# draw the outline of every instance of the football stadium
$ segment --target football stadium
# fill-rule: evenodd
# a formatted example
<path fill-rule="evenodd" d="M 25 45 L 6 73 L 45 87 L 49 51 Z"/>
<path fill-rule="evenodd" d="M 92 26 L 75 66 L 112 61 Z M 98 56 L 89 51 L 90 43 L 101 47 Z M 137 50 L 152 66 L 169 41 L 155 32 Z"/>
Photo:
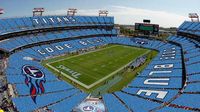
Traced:
<path fill-rule="evenodd" d="M 51 6 L 46 5 L 37 1 L 27 0 L 19 9 L 10 7 L 11 1 L 1 1 L 0 8 L 0 112 L 195 112 L 200 112 L 200 23 L 198 13 L 186 12 L 185 20 L 179 21 L 178 26 L 175 25 L 167 28 L 161 23 L 148 16 L 141 15 L 140 21 L 131 21 L 131 24 L 120 24 L 121 18 L 128 18 L 121 13 L 119 15 L 124 17 L 118 17 L 116 14 L 120 13 L 117 10 L 110 11 L 103 7 L 97 10 L 95 14 L 91 13 L 90 10 L 86 11 L 76 8 L 65 7 L 65 14 L 60 14 L 59 11 L 53 11 L 53 13 L 48 13 L 48 7 L 52 7 L 54 2 L 49 1 Z M 21 10 L 26 10 L 29 6 L 29 16 Z M 16 16 L 11 10 L 17 11 L 20 16 Z M 73 7 L 77 4 L 82 1 L 77 0 L 77 2 L 73 3 Z M 55 10 L 60 10 L 55 3 Z M 138 9 L 135 13 L 141 13 L 142 11 Z M 28 2 L 33 2 L 34 5 L 28 5 Z M 65 1 L 69 5 L 72 1 Z M 63 8 L 60 1 L 60 8 Z M 39 7 L 35 3 L 43 6 Z M 88 4 L 87 7 L 93 7 Z M 127 12 L 128 15 L 132 13 Z"/>

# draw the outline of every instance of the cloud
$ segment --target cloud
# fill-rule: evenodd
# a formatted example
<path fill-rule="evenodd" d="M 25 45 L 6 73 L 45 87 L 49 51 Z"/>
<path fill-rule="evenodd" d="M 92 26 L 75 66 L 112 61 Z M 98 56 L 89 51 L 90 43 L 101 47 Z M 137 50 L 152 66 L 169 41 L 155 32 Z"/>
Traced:
<path fill-rule="evenodd" d="M 175 26 L 178 27 L 181 23 L 187 19 L 187 18 L 181 15 L 176 14 L 168 12 L 162 11 L 158 11 L 143 9 L 129 7 L 119 6 L 111 6 L 113 7 L 112 10 L 111 15 L 115 16 L 116 20 L 117 23 L 126 24 L 134 24 L 136 22 L 142 22 L 144 18 L 145 19 L 149 19 L 153 22 L 152 23 L 160 24 L 160 26 L 169 27 Z"/>
<path fill-rule="evenodd" d="M 133 24 L 136 22 L 142 22 L 144 18 L 145 19 L 149 19 L 153 22 L 151 23 L 159 24 L 164 27 L 178 27 L 181 23 L 187 19 L 187 17 L 177 14 L 169 12 L 164 11 L 160 11 L 144 9 L 136 8 L 121 6 L 109 6 L 111 7 L 102 8 L 109 11 L 109 15 L 115 17 L 115 23 L 120 24 L 129 24 L 127 25 Z M 79 9 L 78 11 L 78 15 L 92 15 L 97 16 L 100 9 Z M 67 9 L 65 10 L 61 10 L 49 11 L 45 13 L 48 15 L 66 15 L 67 13 Z"/>
<path fill-rule="evenodd" d="M 63 9 L 59 10 L 47 11 L 43 14 L 47 15 L 66 15 L 67 13 L 67 9 L 65 10 L 66 9 Z"/>
<path fill-rule="evenodd" d="M 78 14 L 76 15 L 83 15 L 86 16 L 84 15 L 89 16 L 97 16 L 98 15 L 98 11 L 101 9 L 78 9 Z M 62 9 L 60 10 L 47 11 L 46 10 L 45 15 L 67 15 L 67 8 L 66 10 Z"/>

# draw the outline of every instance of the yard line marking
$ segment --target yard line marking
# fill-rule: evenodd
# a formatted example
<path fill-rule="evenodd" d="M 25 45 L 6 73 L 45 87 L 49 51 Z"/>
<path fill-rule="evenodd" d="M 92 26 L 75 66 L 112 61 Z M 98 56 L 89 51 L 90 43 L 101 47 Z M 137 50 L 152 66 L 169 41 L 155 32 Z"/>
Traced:
<path fill-rule="evenodd" d="M 46 63 L 47 66 L 56 71 L 59 73 L 60 73 L 68 78 L 73 81 L 86 88 L 87 89 L 89 89 L 100 83 L 105 80 L 112 76 L 123 69 L 125 67 L 132 63 L 132 61 L 131 61 L 118 69 L 109 74 L 93 83 L 94 84 L 87 85 L 83 83 L 78 80 L 77 80 L 69 75 L 66 75 L 68 74 L 61 72 L 63 71 L 60 71 L 54 67 L 49 64 L 51 64 L 56 62 L 65 60 L 75 57 L 86 54 L 99 51 L 113 47 L 121 46 L 119 45 L 114 45 L 106 48 L 104 48 L 97 50 L 86 53 L 84 53 L 82 54 L 69 57 L 55 61 L 54 62 Z M 137 57 L 139 57 L 151 51 L 147 50 L 147 51 L 139 56 Z M 135 48 L 138 49 L 140 48 Z"/>
<path fill-rule="evenodd" d="M 114 45 L 104 48 L 99 49 L 92 51 L 84 53 L 77 55 L 68 57 L 58 60 L 51 62 L 47 62 L 50 64 L 60 61 L 66 60 L 69 59 L 83 55 L 95 52 L 100 51 L 114 47 L 121 46 L 119 45 Z"/>
<path fill-rule="evenodd" d="M 92 87 L 98 84 L 103 81 L 112 76 L 123 69 L 127 66 L 132 63 L 132 61 L 130 62 L 125 65 L 121 67 L 115 71 L 109 74 L 101 79 L 90 85 L 88 86 Z M 142 56 L 150 51 L 146 51 L 146 52 L 142 54 L 139 56 L 138 57 Z"/>
<path fill-rule="evenodd" d="M 84 75 L 85 75 L 95 80 L 98 80 L 98 77 L 97 77 L 90 75 L 84 73 Z M 53 68 L 58 69 L 56 67 Z M 69 68 L 70 67 L 66 66 L 67 67 Z M 98 70 L 99 69 L 95 70 L 98 71 Z M 69 60 L 68 62 L 70 63 Z M 79 68 L 81 67 L 80 65 Z M 83 68 L 83 67 L 82 66 L 82 68 Z M 70 68 L 70 69 L 71 69 L 72 68 Z M 69 73 L 69 75 L 70 75 L 70 74 Z M 83 75 L 83 74 L 82 73 L 82 75 Z"/>

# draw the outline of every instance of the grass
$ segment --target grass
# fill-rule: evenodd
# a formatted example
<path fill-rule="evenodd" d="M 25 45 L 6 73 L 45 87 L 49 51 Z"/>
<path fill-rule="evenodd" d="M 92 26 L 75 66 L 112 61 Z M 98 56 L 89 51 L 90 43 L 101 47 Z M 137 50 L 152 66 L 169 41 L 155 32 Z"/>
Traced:
<path fill-rule="evenodd" d="M 145 68 L 157 54 L 157 51 L 150 51 L 152 52 L 148 53 L 147 60 L 143 65 L 133 70 L 131 69 L 129 69 L 122 74 L 121 73 L 121 77 L 123 77 L 121 81 L 120 81 L 109 89 L 108 92 L 110 93 L 121 90 L 122 89 L 126 86 L 133 80 L 137 77 L 138 73 L 142 71 L 144 68 L 145 70 Z"/>
<path fill-rule="evenodd" d="M 77 81 L 89 86 L 90 85 L 94 84 L 96 82 L 100 81 L 100 82 L 94 85 L 89 91 L 94 89 L 104 84 L 104 81 L 109 80 L 110 76 L 108 75 L 114 73 L 114 72 L 127 64 L 132 61 L 136 58 L 144 54 L 150 50 L 145 49 L 127 46 L 119 45 L 110 45 L 108 46 L 94 51 L 79 55 L 74 55 L 62 56 L 46 60 L 42 62 L 42 64 L 55 74 L 64 80 L 83 90 L 87 90 L 81 85 L 76 83 L 68 78 L 69 77 L 70 77 Z M 68 71 L 58 68 L 61 65 L 65 66 L 68 70 Z M 53 67 L 59 71 L 56 71 L 47 65 L 47 64 L 51 65 Z M 76 78 L 72 75 L 76 73 L 76 74 L 81 74 L 76 77 Z M 104 78 L 107 77 L 105 80 L 99 81 Z M 65 74 L 64 75 L 60 73 L 62 72 Z M 60 71 L 62 71 L 61 72 L 57 72 Z"/>

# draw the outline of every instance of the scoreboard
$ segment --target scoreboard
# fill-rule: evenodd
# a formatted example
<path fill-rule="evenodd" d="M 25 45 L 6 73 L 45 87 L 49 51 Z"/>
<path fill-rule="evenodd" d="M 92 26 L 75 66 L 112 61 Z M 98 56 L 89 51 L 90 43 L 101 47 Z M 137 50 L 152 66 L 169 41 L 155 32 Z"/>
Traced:
<path fill-rule="evenodd" d="M 159 25 L 157 24 L 151 24 L 139 23 L 135 23 L 135 30 L 141 32 L 145 33 L 148 34 L 146 33 L 151 34 L 158 34 L 159 30 Z"/>

